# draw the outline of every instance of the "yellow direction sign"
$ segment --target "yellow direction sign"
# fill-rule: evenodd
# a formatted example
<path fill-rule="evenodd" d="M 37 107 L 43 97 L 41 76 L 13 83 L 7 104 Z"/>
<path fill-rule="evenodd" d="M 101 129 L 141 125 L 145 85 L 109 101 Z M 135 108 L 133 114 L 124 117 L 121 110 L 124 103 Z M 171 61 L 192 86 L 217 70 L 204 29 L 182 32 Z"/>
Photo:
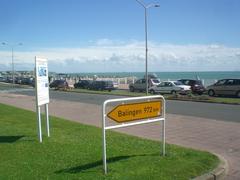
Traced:
<path fill-rule="evenodd" d="M 152 118 L 161 116 L 162 112 L 162 102 L 160 101 L 151 101 L 149 102 L 143 102 L 139 103 L 125 104 L 119 105 L 107 114 L 108 117 L 113 120 L 120 123 L 123 122 L 132 121 L 136 120 Z"/>

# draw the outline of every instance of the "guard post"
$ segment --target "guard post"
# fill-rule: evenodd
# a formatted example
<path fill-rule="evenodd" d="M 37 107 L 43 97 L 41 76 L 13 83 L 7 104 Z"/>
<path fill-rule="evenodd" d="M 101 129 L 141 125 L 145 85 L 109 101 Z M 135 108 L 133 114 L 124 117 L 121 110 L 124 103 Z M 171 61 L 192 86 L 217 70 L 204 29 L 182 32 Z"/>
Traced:
<path fill-rule="evenodd" d="M 153 96 L 135 97 L 129 98 L 111 99 L 104 102 L 102 107 L 102 137 L 103 169 L 105 174 L 107 174 L 107 163 L 106 158 L 107 160 L 106 147 L 106 130 L 121 128 L 132 126 L 161 121 L 162 123 L 162 155 L 165 156 L 165 100 L 163 96 L 159 95 Z M 122 104 L 115 106 L 109 113 L 106 113 L 106 108 L 108 104 L 112 103 L 116 103 L 118 102 Z M 120 124 L 114 125 L 106 126 L 106 118 L 111 119 Z M 138 121 L 136 122 L 129 122 L 131 121 Z"/>

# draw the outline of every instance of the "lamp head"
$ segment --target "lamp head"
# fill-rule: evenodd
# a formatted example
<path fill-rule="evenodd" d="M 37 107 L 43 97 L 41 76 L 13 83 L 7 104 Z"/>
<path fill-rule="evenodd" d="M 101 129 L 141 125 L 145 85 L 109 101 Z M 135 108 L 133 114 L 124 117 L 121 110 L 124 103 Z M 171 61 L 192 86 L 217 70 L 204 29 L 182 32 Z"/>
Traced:
<path fill-rule="evenodd" d="M 146 6 L 147 9 L 153 7 L 160 7 L 160 5 L 156 3 L 151 3 Z"/>

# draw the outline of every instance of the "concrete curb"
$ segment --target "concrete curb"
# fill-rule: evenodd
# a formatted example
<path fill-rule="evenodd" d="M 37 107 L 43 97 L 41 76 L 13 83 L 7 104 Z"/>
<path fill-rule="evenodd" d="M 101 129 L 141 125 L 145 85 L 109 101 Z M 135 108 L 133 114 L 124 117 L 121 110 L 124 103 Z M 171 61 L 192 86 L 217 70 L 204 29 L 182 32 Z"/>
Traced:
<path fill-rule="evenodd" d="M 225 179 L 225 178 L 228 173 L 229 168 L 226 159 L 223 159 L 225 158 L 217 154 L 214 154 L 219 158 L 220 162 L 217 168 L 216 168 L 212 171 L 208 173 L 202 175 L 193 179 L 194 180 L 221 180 Z"/>

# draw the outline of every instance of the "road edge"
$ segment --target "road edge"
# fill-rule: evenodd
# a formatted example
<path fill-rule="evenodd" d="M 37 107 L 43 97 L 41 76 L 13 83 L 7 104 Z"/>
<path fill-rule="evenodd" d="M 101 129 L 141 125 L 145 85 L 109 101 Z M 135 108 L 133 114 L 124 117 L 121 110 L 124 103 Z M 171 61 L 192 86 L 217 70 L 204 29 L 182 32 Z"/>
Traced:
<path fill-rule="evenodd" d="M 220 162 L 218 166 L 213 170 L 212 171 L 195 178 L 192 180 L 221 180 L 225 179 L 226 175 L 228 174 L 229 168 L 227 160 L 222 156 L 218 154 L 214 153 L 212 154 L 214 154 L 219 158 Z"/>

